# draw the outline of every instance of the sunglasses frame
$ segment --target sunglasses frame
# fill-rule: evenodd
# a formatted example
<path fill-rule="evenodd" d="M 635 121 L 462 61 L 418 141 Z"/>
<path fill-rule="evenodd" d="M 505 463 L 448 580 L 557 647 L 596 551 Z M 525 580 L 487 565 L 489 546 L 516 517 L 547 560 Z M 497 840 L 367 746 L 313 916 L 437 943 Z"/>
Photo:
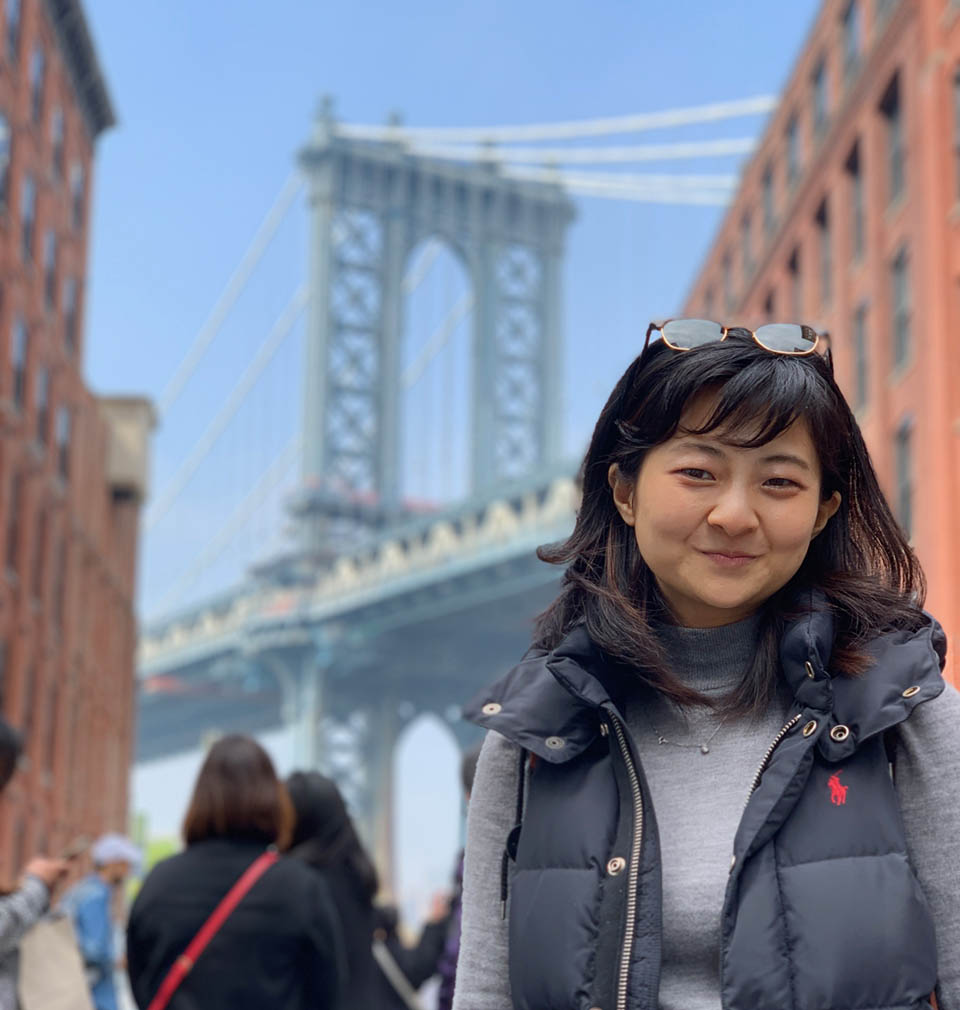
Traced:
<path fill-rule="evenodd" d="M 655 330 L 659 332 L 664 343 L 674 351 L 683 352 L 697 349 L 693 347 L 681 347 L 671 343 L 664 333 L 664 328 L 671 322 L 693 321 L 706 322 L 719 327 L 721 334 L 718 342 L 724 341 L 732 329 L 742 330 L 750 334 L 759 346 L 771 353 L 792 357 L 797 356 L 806 356 L 815 353 L 822 340 L 829 342 L 829 334 L 825 332 L 820 332 L 805 324 L 792 323 L 788 324 L 781 324 L 769 323 L 763 325 L 794 325 L 799 326 L 802 332 L 808 332 L 813 334 L 815 339 L 812 346 L 808 350 L 794 351 L 782 351 L 771 348 L 762 342 L 758 337 L 756 331 L 746 327 L 732 327 L 709 320 L 699 320 L 683 317 L 676 317 L 659 321 L 651 321 L 647 328 L 643 352 L 647 350 L 651 335 Z"/>

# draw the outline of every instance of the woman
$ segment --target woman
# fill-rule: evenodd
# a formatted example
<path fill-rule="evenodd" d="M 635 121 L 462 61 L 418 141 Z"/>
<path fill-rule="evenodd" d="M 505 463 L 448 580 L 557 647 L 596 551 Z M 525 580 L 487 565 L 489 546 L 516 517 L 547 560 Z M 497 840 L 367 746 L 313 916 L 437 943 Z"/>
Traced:
<path fill-rule="evenodd" d="M 36 857 L 27 864 L 20 882 L 14 891 L 0 895 L 0 1009 L 13 1010 L 18 1006 L 17 990 L 19 961 L 18 950 L 21 941 L 27 932 L 48 910 L 53 890 L 66 874 L 68 865 L 65 860 Z M 0 793 L 5 789 L 15 774 L 23 748 L 21 735 L 4 720 L 0 719 Z"/>
<path fill-rule="evenodd" d="M 697 320 L 660 325 L 661 336 L 627 368 L 599 417 L 582 469 L 583 497 L 574 532 L 565 543 L 541 550 L 542 559 L 567 566 L 560 595 L 539 621 L 533 647 L 518 667 L 474 702 L 467 714 L 491 730 L 482 751 L 469 813 L 461 952 L 454 1009 L 751 1010 L 926 1007 L 935 986 L 942 1010 L 960 1008 L 960 885 L 954 839 L 960 835 L 960 760 L 955 743 L 960 699 L 940 678 L 946 642 L 938 625 L 922 611 L 923 573 L 885 503 L 858 427 L 811 329 L 779 325 L 751 332 Z"/>
<path fill-rule="evenodd" d="M 307 866 L 329 891 L 339 919 L 345 954 L 345 969 L 343 1004 L 345 1010 L 376 1006 L 376 994 L 379 990 L 378 971 L 371 951 L 375 924 L 374 898 L 379 888 L 377 872 L 361 843 L 338 788 L 332 780 L 316 772 L 295 772 L 285 782 L 295 813 L 291 853 L 296 861 Z"/>
<path fill-rule="evenodd" d="M 171 968 L 231 888 L 270 845 L 283 849 L 289 841 L 292 819 L 290 801 L 266 752 L 252 739 L 234 734 L 215 742 L 203 764 L 184 823 L 185 851 L 154 866 L 131 910 L 127 941 L 128 970 L 134 995 L 140 1010 L 146 1010 Z M 168 1004 L 170 1010 L 261 1010 L 266 1007 L 288 1010 L 334 1010 L 338 1005 L 342 954 L 335 912 L 323 883 L 296 861 L 282 860 L 269 867 L 246 894 L 194 964 Z"/>

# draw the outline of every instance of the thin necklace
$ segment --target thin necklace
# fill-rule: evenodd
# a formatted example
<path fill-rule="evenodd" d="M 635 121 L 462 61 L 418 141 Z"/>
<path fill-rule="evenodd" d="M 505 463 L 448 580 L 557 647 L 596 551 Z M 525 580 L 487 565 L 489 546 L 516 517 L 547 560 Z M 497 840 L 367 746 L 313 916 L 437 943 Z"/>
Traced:
<path fill-rule="evenodd" d="M 650 726 L 660 745 L 667 745 L 682 748 L 698 748 L 703 755 L 708 755 L 710 751 L 710 744 L 726 722 L 727 714 L 722 718 L 708 738 L 699 742 L 680 742 L 666 738 L 658 729 L 642 708 L 641 713 Z"/>

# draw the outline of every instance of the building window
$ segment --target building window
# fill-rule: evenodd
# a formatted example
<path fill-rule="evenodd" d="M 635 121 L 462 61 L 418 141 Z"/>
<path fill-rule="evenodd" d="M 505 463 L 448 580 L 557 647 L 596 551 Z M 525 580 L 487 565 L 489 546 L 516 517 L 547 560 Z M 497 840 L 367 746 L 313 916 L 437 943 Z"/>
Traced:
<path fill-rule="evenodd" d="M 775 315 L 775 292 L 771 289 L 765 297 L 763 309 L 764 317 L 766 321 L 774 321 Z"/>
<path fill-rule="evenodd" d="M 17 63 L 19 54 L 21 21 L 21 5 L 20 0 L 6 0 L 6 49 L 7 59 L 12 65 Z"/>
<path fill-rule="evenodd" d="M 828 202 L 825 198 L 821 203 L 816 214 L 816 221 L 819 247 L 821 304 L 828 305 L 832 296 L 832 273 L 833 269 L 832 250 L 832 245 Z"/>
<path fill-rule="evenodd" d="M 787 178 L 789 187 L 793 188 L 799 180 L 801 169 L 800 125 L 797 116 L 793 115 L 789 121 L 786 130 L 787 160 Z"/>
<path fill-rule="evenodd" d="M 909 266 L 907 250 L 903 248 L 898 253 L 891 265 L 892 319 L 893 333 L 893 363 L 895 368 L 902 367 L 908 360 L 910 349 L 910 318 L 911 314 L 909 276 Z"/>
<path fill-rule="evenodd" d="M 77 348 L 77 286 L 75 277 L 67 277 L 64 283 L 63 292 L 64 342 L 69 353 L 73 354 Z"/>
<path fill-rule="evenodd" d="M 821 58 L 813 75 L 812 82 L 813 125 L 815 136 L 819 139 L 825 131 L 828 123 L 829 113 L 829 102 L 827 68 L 825 59 Z"/>
<path fill-rule="evenodd" d="M 72 420 L 70 411 L 65 405 L 58 408 L 56 420 L 56 442 L 58 474 L 65 481 L 69 479 L 70 469 L 71 425 Z"/>
<path fill-rule="evenodd" d="M 907 538 L 911 537 L 913 532 L 912 513 L 913 496 L 912 491 L 912 421 L 906 420 L 896 430 L 894 450 L 896 483 L 895 499 L 897 519 Z"/>
<path fill-rule="evenodd" d="M 707 319 L 712 319 L 714 306 L 714 292 L 712 286 L 706 289 L 703 300 L 703 316 Z"/>
<path fill-rule="evenodd" d="M 880 110 L 885 120 L 888 175 L 889 200 L 892 204 L 903 194 L 905 179 L 905 154 L 903 117 L 898 74 L 893 79 L 888 87 L 880 104 Z"/>
<path fill-rule="evenodd" d="M 868 402 L 869 392 L 868 338 L 867 333 L 867 308 L 866 304 L 861 304 L 855 312 L 853 324 L 855 370 L 854 409 L 859 410 L 864 408 Z"/>
<path fill-rule="evenodd" d="M 741 253 L 742 275 L 745 279 L 751 276 L 754 267 L 752 249 L 752 225 L 751 216 L 748 212 L 743 215 L 741 222 Z"/>
<path fill-rule="evenodd" d="M 803 299 L 800 254 L 799 248 L 794 248 L 788 262 L 788 271 L 790 276 L 791 292 L 791 302 L 792 322 L 803 322 Z"/>
<path fill-rule="evenodd" d="M 6 566 L 9 571 L 17 573 L 19 564 L 20 528 L 20 517 L 23 505 L 23 485 L 22 474 L 18 471 L 14 471 L 10 477 L 9 498 L 9 511 L 7 516 L 6 535 Z"/>
<path fill-rule="evenodd" d="M 56 277 L 57 255 L 57 241 L 55 232 L 50 228 L 45 235 L 44 244 L 44 291 L 45 303 L 48 310 L 53 310 L 56 302 Z"/>
<path fill-rule="evenodd" d="M 47 530 L 47 511 L 41 508 L 37 518 L 36 541 L 34 549 L 32 579 L 32 594 L 35 600 L 43 600 L 43 585 L 45 569 L 46 540 Z"/>
<path fill-rule="evenodd" d="M 79 162 L 74 162 L 71 167 L 70 177 L 71 209 L 72 225 L 74 230 L 79 230 L 83 227 L 84 213 L 85 181 L 85 175 L 83 167 Z"/>
<path fill-rule="evenodd" d="M 722 267 L 723 280 L 724 302 L 725 310 L 729 312 L 734 307 L 735 299 L 732 272 L 732 255 L 728 252 L 723 256 Z"/>
<path fill-rule="evenodd" d="M 954 183 L 956 198 L 960 202 L 960 68 L 955 70 L 953 81 L 953 134 L 955 177 Z"/>
<path fill-rule="evenodd" d="M 768 164 L 763 174 L 762 187 L 762 195 L 764 226 L 764 233 L 768 240 L 773 236 L 776 226 L 776 215 L 774 186 L 775 182 L 773 166 Z"/>
<path fill-rule="evenodd" d="M 13 402 L 18 410 L 22 410 L 25 401 L 27 374 L 28 340 L 28 333 L 27 328 L 22 317 L 18 315 L 14 318 L 11 336 L 11 365 L 13 384 Z"/>
<path fill-rule="evenodd" d="M 64 117 L 62 109 L 58 107 L 54 110 L 51 119 L 51 127 L 52 169 L 54 181 L 60 182 L 64 175 L 65 139 Z"/>
<path fill-rule="evenodd" d="M 61 537 L 58 543 L 55 559 L 53 594 L 53 618 L 56 628 L 62 627 L 66 603 L 67 548 L 65 538 Z"/>
<path fill-rule="evenodd" d="M 45 85 L 45 54 L 42 45 L 37 43 L 32 52 L 30 64 L 30 95 L 32 119 L 34 123 L 40 123 L 42 117 Z"/>
<path fill-rule="evenodd" d="M 859 261 L 863 256 L 865 241 L 865 221 L 864 188 L 859 152 L 859 142 L 853 148 L 848 158 L 845 166 L 850 185 L 851 241 L 852 253 L 854 261 Z"/>
<path fill-rule="evenodd" d="M 48 441 L 50 416 L 49 407 L 49 398 L 50 388 L 49 372 L 47 368 L 41 368 L 37 374 L 35 383 L 36 441 L 42 446 L 46 446 Z"/>
<path fill-rule="evenodd" d="M 21 254 L 24 261 L 28 261 L 32 258 L 33 250 L 36 202 L 36 188 L 32 176 L 28 175 L 23 179 L 21 195 Z"/>
<path fill-rule="evenodd" d="M 12 146 L 12 137 L 8 119 L 0 112 L 0 207 L 6 208 L 9 198 L 10 170 Z"/>
<path fill-rule="evenodd" d="M 844 80 L 846 85 L 850 85 L 855 77 L 860 64 L 862 41 L 862 32 L 861 15 L 858 0 L 851 0 L 845 9 L 842 19 L 843 57 Z"/>

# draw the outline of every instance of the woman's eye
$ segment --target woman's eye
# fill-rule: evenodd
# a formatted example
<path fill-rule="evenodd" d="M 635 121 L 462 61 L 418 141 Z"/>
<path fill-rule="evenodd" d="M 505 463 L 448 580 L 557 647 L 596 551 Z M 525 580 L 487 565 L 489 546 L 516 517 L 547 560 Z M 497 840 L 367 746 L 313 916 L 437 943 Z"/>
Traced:
<path fill-rule="evenodd" d="M 699 468 L 687 467 L 689 468 L 682 468 L 679 472 L 685 476 L 690 477 L 691 479 L 700 481 L 713 479 L 713 475 L 709 472 Z"/>
<path fill-rule="evenodd" d="M 796 482 L 787 478 L 777 477 L 779 478 L 770 478 L 765 483 L 766 486 L 771 486 L 777 489 L 790 489 L 800 487 Z"/>

